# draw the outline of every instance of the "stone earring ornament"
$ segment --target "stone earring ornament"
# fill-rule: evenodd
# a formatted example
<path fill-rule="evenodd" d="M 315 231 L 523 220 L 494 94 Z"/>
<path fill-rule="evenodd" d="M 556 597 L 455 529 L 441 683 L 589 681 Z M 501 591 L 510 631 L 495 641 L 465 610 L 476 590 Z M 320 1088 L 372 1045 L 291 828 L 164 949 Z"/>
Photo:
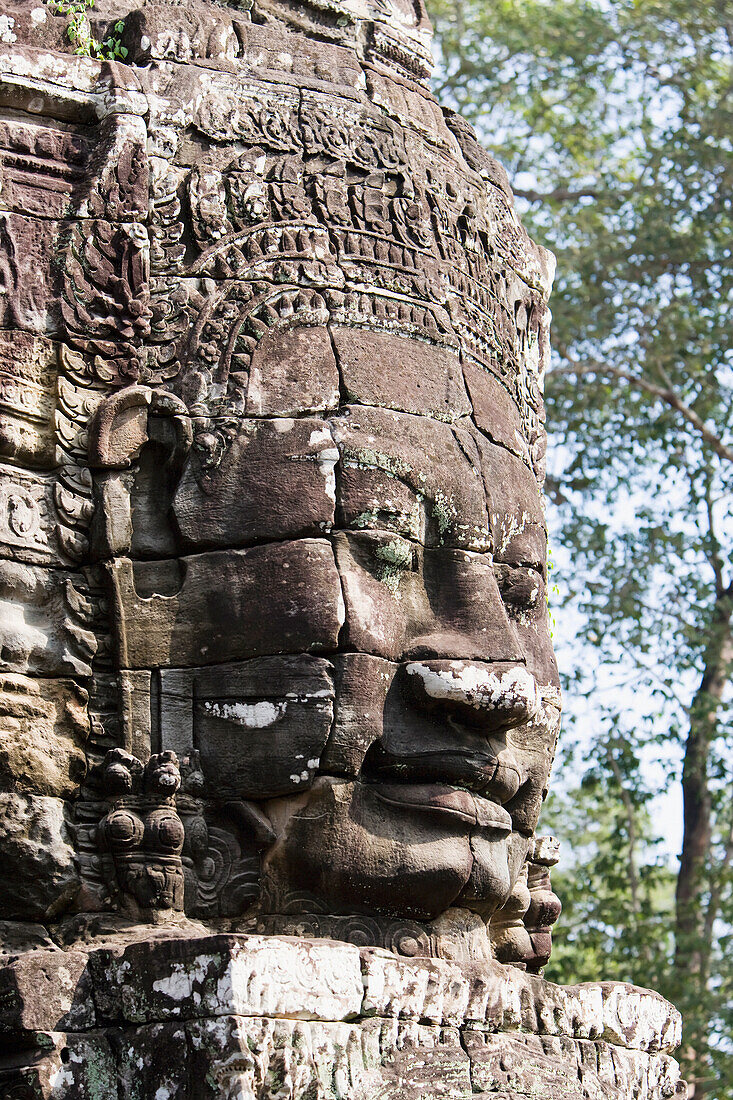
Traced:
<path fill-rule="evenodd" d="M 150 919 L 162 911 L 183 909 L 184 879 L 181 858 L 185 834 L 183 824 L 176 811 L 175 796 L 181 783 L 176 754 L 169 751 L 151 756 L 144 769 L 136 758 L 116 748 L 108 753 L 103 766 L 103 785 L 113 805 L 100 823 L 100 843 L 111 856 L 116 879 L 123 896 L 123 906 L 131 907 L 134 917 Z"/>

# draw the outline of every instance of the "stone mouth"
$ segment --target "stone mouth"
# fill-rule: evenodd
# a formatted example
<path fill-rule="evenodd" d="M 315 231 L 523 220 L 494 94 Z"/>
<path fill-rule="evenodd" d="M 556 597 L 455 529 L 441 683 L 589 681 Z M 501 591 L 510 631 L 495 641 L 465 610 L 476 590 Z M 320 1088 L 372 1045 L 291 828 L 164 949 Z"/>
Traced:
<path fill-rule="evenodd" d="M 427 813 L 458 818 L 471 825 L 500 831 L 509 834 L 512 830 L 512 819 L 509 813 L 497 803 L 462 789 L 443 784 L 390 783 L 374 785 L 373 790 L 376 797 L 384 803 L 410 808 Z"/>
<path fill-rule="evenodd" d="M 451 750 L 441 746 L 432 751 L 423 749 L 419 751 L 391 751 L 381 743 L 372 746 L 362 766 L 362 775 L 368 782 L 391 787 L 413 786 L 428 789 L 462 790 L 468 797 L 503 806 L 515 796 L 521 785 L 521 767 L 512 752 L 501 741 L 482 750 L 474 748 L 458 748 Z"/>

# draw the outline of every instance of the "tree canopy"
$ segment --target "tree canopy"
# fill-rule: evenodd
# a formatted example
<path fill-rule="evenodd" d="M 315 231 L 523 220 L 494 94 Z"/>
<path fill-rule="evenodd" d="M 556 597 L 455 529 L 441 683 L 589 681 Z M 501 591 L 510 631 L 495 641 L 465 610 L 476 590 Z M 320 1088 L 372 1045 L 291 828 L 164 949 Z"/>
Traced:
<path fill-rule="evenodd" d="M 550 453 L 547 491 L 558 572 L 558 646 L 567 684 L 564 781 L 548 806 L 545 822 L 565 838 L 565 870 L 555 877 L 565 906 L 548 975 L 563 981 L 620 978 L 654 986 L 675 1000 L 685 1015 L 684 1066 L 697 1096 L 733 1097 L 733 978 L 724 954 L 733 921 L 733 756 L 731 681 L 733 662 L 733 363 L 730 322 L 733 282 L 733 11 L 724 0 L 431 0 L 438 52 L 436 91 L 475 124 L 481 140 L 507 167 L 524 221 L 535 237 L 559 255 L 558 277 L 552 301 L 554 358 L 546 383 Z M 683 827 L 679 866 L 669 860 L 655 817 L 660 791 L 682 790 Z"/>

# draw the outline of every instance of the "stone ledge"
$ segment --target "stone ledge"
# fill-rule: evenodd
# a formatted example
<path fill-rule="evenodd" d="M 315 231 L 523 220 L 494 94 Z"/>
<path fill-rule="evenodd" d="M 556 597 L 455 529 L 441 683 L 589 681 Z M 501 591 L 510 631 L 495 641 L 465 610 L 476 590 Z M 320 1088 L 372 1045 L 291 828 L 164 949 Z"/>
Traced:
<path fill-rule="evenodd" d="M 494 1034 L 378 1017 L 360 1021 L 338 1022 L 226 1015 L 77 1034 L 45 1033 L 43 1048 L 10 1066 L 0 1058 L 0 1094 L 42 1100 L 225 1100 L 393 1100 L 512 1100 L 542 1096 L 550 1100 L 666 1100 L 681 1096 L 678 1065 L 667 1055 L 625 1050 L 607 1043 L 520 1034 Z"/>
<path fill-rule="evenodd" d="M 286 1018 L 336 1023 L 374 1017 L 412 1021 L 434 1026 L 465 1027 L 488 1032 L 513 1032 L 578 1040 L 601 1040 L 619 1048 L 650 1053 L 673 1051 L 681 1040 L 681 1016 L 661 995 L 622 983 L 591 983 L 564 988 L 500 963 L 461 965 L 434 959 L 406 960 L 376 948 L 362 948 L 335 941 L 227 934 L 185 938 L 155 938 L 117 947 L 112 945 L 88 951 L 31 950 L 0 969 L 1 1039 L 43 1031 L 83 1031 L 104 1025 L 132 1025 L 227 1016 Z"/>

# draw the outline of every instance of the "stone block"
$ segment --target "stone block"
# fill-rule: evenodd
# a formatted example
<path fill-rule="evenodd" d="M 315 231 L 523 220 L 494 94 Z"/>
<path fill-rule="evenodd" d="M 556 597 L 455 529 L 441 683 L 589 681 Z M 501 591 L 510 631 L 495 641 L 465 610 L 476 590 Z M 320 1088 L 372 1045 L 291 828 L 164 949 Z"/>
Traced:
<path fill-rule="evenodd" d="M 367 329 L 333 327 L 332 334 L 344 387 L 349 400 L 364 405 L 375 405 L 408 413 L 420 414 L 449 422 L 457 420 L 471 411 L 461 371 L 460 358 L 455 350 Z M 380 370 L 375 372 L 375 363 L 380 363 Z"/>
<path fill-rule="evenodd" d="M 107 1037 L 102 1034 L 77 1034 L 60 1032 L 42 1034 L 42 1051 L 21 1053 L 14 1058 L 14 1065 L 4 1061 L 0 1068 L 0 1095 L 9 1100 L 113 1100 L 118 1100 L 116 1065 Z"/>
<path fill-rule="evenodd" d="M 61 105 L 52 93 L 41 103 L 45 110 L 19 113 L 0 124 L 0 149 L 5 154 L 3 188 L 0 205 L 7 210 L 44 219 L 65 217 L 73 211 L 82 218 L 97 212 L 112 220 L 147 216 L 148 201 L 146 165 L 144 160 L 145 126 L 140 118 L 129 115 L 111 115 L 101 121 L 94 117 L 80 95 L 75 105 L 77 117 L 61 128 L 52 113 Z M 31 26 L 62 30 L 62 23 L 49 8 L 47 16 Z M 38 6 L 35 11 L 42 16 L 48 10 Z M 100 203 L 100 191 L 105 194 L 106 202 Z"/>
<path fill-rule="evenodd" d="M 20 562 L 57 565 L 77 562 L 84 557 L 87 546 L 86 532 L 92 511 L 91 496 L 91 480 L 87 471 L 72 467 L 51 474 L 20 470 L 17 466 L 0 464 L 0 556 Z"/>
<path fill-rule="evenodd" d="M 285 800 L 266 806 L 278 839 L 262 860 L 263 892 L 275 912 L 283 901 L 290 911 L 315 912 L 332 909 L 355 913 L 358 931 L 360 913 L 409 914 L 408 929 L 414 920 L 432 919 L 450 906 L 469 880 L 473 863 L 467 824 L 468 816 L 425 813 L 395 796 L 387 784 L 353 781 L 320 775 L 302 800 Z M 407 783 L 401 788 L 418 801 L 426 788 Z M 313 843 L 315 821 L 317 825 L 318 844 Z M 469 807 L 473 807 L 472 797 L 465 792 Z"/>
<path fill-rule="evenodd" d="M 80 575 L 49 568 L 0 559 L 0 645 L 6 670 L 15 673 L 54 677 L 68 675 L 91 676 L 91 659 L 97 649 L 97 640 L 92 628 L 93 607 L 84 594 L 84 580 Z"/>
<path fill-rule="evenodd" d="M 7 28 L 2 42 L 14 42 L 19 41 L 29 46 L 43 47 L 47 50 L 64 51 L 68 44 L 65 25 L 63 19 L 59 18 L 54 19 L 52 12 L 42 8 L 33 10 L 22 0 L 8 0 L 3 9 L 7 22 Z"/>
<path fill-rule="evenodd" d="M 332 725 L 334 688 L 329 665 L 325 660 L 304 656 L 287 658 L 262 658 L 236 665 L 227 665 L 196 672 L 193 723 L 194 742 L 199 748 L 201 764 L 209 791 L 219 799 L 230 797 L 252 799 L 270 798 L 307 788 L 316 772 Z"/>
<path fill-rule="evenodd" d="M 458 550 L 420 548 L 387 533 L 366 532 L 340 532 L 333 536 L 338 566 L 343 585 L 346 610 L 346 635 L 350 648 L 390 660 L 406 657 L 448 657 L 452 659 L 482 659 L 511 662 L 524 660 L 517 636 L 502 603 L 489 556 Z"/>
<path fill-rule="evenodd" d="M 519 995 L 518 1016 L 513 1015 L 527 1030 L 545 1035 L 566 1035 L 594 1040 L 599 1039 L 603 1033 L 603 997 L 600 985 L 595 983 L 563 987 L 526 975 L 516 985 L 516 991 Z M 502 1030 L 510 1030 L 505 1025 Z"/>
<path fill-rule="evenodd" d="M 120 698 L 119 715 L 121 721 L 122 747 L 145 764 L 151 754 L 152 740 L 151 673 L 145 670 L 122 670 L 119 676 L 119 694 Z M 161 749 L 176 748 L 162 743 Z M 190 741 L 186 747 L 190 748 Z"/>
<path fill-rule="evenodd" d="M 123 1100 L 219 1100 L 223 1096 L 275 1096 L 289 1100 L 405 1100 L 469 1100 L 475 1093 L 504 1100 L 543 1095 L 569 1100 L 608 1100 L 609 1096 L 664 1100 L 679 1095 L 679 1067 L 666 1053 L 642 1049 L 650 1034 L 627 1030 L 621 1043 L 581 1037 L 592 1019 L 599 1029 L 606 1005 L 610 1028 L 622 1018 L 651 1020 L 655 1011 L 660 1034 L 676 1023 L 674 1010 L 654 994 L 618 983 L 562 988 L 513 968 L 486 961 L 461 965 L 437 959 L 397 957 L 390 952 L 329 941 L 267 936 L 168 937 L 159 933 L 156 938 L 85 953 L 38 949 L 10 962 L 0 978 L 0 1044 L 16 1043 L 20 1056 L 0 1069 L 0 1088 L 10 1095 L 22 1085 L 34 1100 L 93 1100 L 110 1095 Z M 31 1055 L 34 1041 L 43 1047 Z"/>
<path fill-rule="evenodd" d="M 46 795 L 61 798 L 75 795 L 86 772 L 85 744 L 89 735 L 88 692 L 71 680 L 37 679 L 16 675 L 0 673 L 0 789 L 22 793 Z"/>
<path fill-rule="evenodd" d="M 422 958 L 413 960 L 401 959 L 377 949 L 362 949 L 361 953 L 364 990 L 363 1013 L 385 1017 L 397 1017 L 437 1024 L 460 1026 L 464 1021 L 470 993 L 469 981 L 460 966 L 442 960 Z"/>
<path fill-rule="evenodd" d="M 363 992 L 358 949 L 351 945 L 273 937 L 221 935 L 197 939 L 164 939 L 132 944 L 123 951 L 97 950 L 90 955 L 90 969 L 93 977 L 96 1003 L 101 1019 L 116 1023 L 141 1023 L 219 1016 L 278 1016 L 331 1021 L 345 1020 L 360 1014 Z"/>
<path fill-rule="evenodd" d="M 463 363 L 463 371 L 473 410 L 473 418 L 476 424 L 491 442 L 504 447 L 528 463 L 529 455 L 527 444 L 522 427 L 520 411 L 505 385 L 491 372 L 469 361 Z"/>
<path fill-rule="evenodd" d="M 0 920 L 0 957 L 15 956 L 23 952 L 40 949 L 56 948 L 46 928 L 41 924 L 11 920 Z"/>
<path fill-rule="evenodd" d="M 488 523 L 483 486 L 473 443 L 465 431 L 430 418 L 379 408 L 356 405 L 346 407 L 344 413 L 331 421 L 332 431 L 341 451 L 343 469 L 340 481 L 338 502 L 341 521 L 348 527 L 392 530 L 430 545 L 448 545 L 474 550 L 488 548 Z"/>
<path fill-rule="evenodd" d="M 0 1043 L 30 1038 L 35 1031 L 84 1031 L 95 1027 L 95 1015 L 90 977 L 86 969 L 87 957 L 84 952 L 53 950 L 27 950 L 0 969 Z"/>
<path fill-rule="evenodd" d="M 394 664 L 363 653 L 350 653 L 333 656 L 332 663 L 335 677 L 336 695 L 333 725 L 321 761 L 321 770 L 329 774 L 355 776 L 359 774 L 364 757 L 371 745 L 382 737 L 386 699 L 398 667 Z"/>
<path fill-rule="evenodd" d="M 247 416 L 287 416 L 313 411 L 324 411 L 337 408 L 339 401 L 339 375 L 328 330 L 323 327 L 312 326 L 283 332 L 276 330 L 266 333 L 256 346 L 250 362 L 246 402 Z"/>
<path fill-rule="evenodd" d="M 58 333 L 58 312 L 56 294 L 50 259 L 59 249 L 59 239 L 64 224 L 57 220 L 32 217 L 12 212 L 0 212 L 0 268 L 9 273 L 0 302 L 0 328 L 18 329 L 41 336 Z"/>
<path fill-rule="evenodd" d="M 335 466 L 339 455 L 325 421 L 310 418 L 297 419 L 279 418 L 266 421 L 245 421 L 221 465 L 214 473 L 202 475 L 190 464 L 184 473 L 173 500 L 173 512 L 183 545 L 188 551 L 245 546 L 254 542 L 319 535 L 333 525 L 336 494 Z"/>
<path fill-rule="evenodd" d="M 504 447 L 498 446 L 476 432 L 474 437 L 478 448 L 485 485 L 493 552 L 495 561 L 512 565 L 532 566 L 544 573 L 546 558 L 546 543 L 545 522 L 540 493 L 536 479 L 524 462 Z"/>
<path fill-rule="evenodd" d="M 110 1043 L 117 1067 L 117 1093 L 113 1093 L 115 1100 L 189 1100 L 201 1092 L 192 1090 L 187 1033 L 183 1023 L 159 1023 L 127 1030 L 110 1032 Z"/>
<path fill-rule="evenodd" d="M 135 70 L 131 67 L 78 56 L 68 53 L 57 54 L 45 41 L 43 46 L 27 45 L 20 39 L 10 47 L 5 44 L 0 51 L 0 70 L 7 78 L 9 96 L 14 107 L 27 110 L 28 99 L 37 93 L 36 81 L 43 83 L 45 93 L 60 117 L 89 119 L 89 110 L 92 106 L 100 119 L 115 113 L 146 115 L 146 102 Z M 59 23 L 65 36 L 63 21 L 59 19 Z M 20 6 L 27 11 L 21 0 Z"/>
<path fill-rule="evenodd" d="M 414 1096 L 426 1100 L 470 1100 L 471 1090 L 468 1059 L 461 1047 L 457 1031 L 410 1023 L 374 1020 L 362 1025 L 291 1020 L 245 1020 L 234 1016 L 188 1024 L 195 1077 L 206 1082 L 200 1100 L 217 1100 L 221 1096 L 257 1096 L 275 1092 L 284 1100 L 374 1100 L 399 1100 Z"/>
<path fill-rule="evenodd" d="M 173 750 L 183 759 L 195 749 L 205 782 L 205 796 L 222 800 L 272 797 L 306 788 L 315 773 L 332 723 L 334 691 L 332 669 L 328 661 L 306 655 L 289 657 L 269 657 L 197 669 L 161 669 L 157 707 L 160 717 L 160 741 L 162 750 Z"/>
<path fill-rule="evenodd" d="M 158 562 L 117 559 L 110 566 L 118 654 L 121 667 L 137 668 L 199 666 L 270 654 L 336 650 L 343 617 L 341 588 L 330 544 L 324 540 L 304 539 L 241 550 L 223 551 Z"/>
<path fill-rule="evenodd" d="M 64 803 L 56 798 L 6 793 L 0 793 L 0 848 L 3 853 L 2 871 L 0 875 L 0 918 L 8 920 L 37 921 L 49 919 L 69 906 L 79 890 L 80 882 L 72 840 L 66 820 Z"/>
<path fill-rule="evenodd" d="M 557 1100 L 588 1100 L 592 1097 L 601 1100 L 603 1093 L 598 1081 L 594 1090 L 587 1079 L 581 1079 L 574 1061 L 569 1063 L 567 1059 L 557 1059 L 544 1053 L 540 1040 L 533 1036 L 520 1038 L 466 1031 L 464 1041 L 471 1065 L 471 1079 L 475 1091 L 489 1094 L 506 1093 L 512 1096 L 545 1096 Z"/>
<path fill-rule="evenodd" d="M 680 1072 L 678 1064 L 667 1055 L 648 1053 L 615 1046 L 604 1041 L 591 1041 L 564 1036 L 531 1038 L 518 1036 L 502 1037 L 501 1045 L 496 1044 L 496 1037 L 466 1032 L 466 1045 L 472 1060 L 472 1067 L 476 1080 L 485 1079 L 488 1071 L 492 1080 L 498 1069 L 496 1055 L 500 1051 L 505 1068 L 522 1076 L 534 1071 L 535 1063 L 539 1062 L 537 1076 L 541 1083 L 548 1069 L 553 1065 L 556 1079 L 576 1080 L 585 1096 L 602 1100 L 609 1096 L 656 1098 L 679 1096 Z"/>
<path fill-rule="evenodd" d="M 497 564 L 495 572 L 503 602 L 525 656 L 526 666 L 540 684 L 549 684 L 556 688 L 560 686 L 556 660 L 553 652 L 545 582 L 539 569 Z"/>
<path fill-rule="evenodd" d="M 603 1038 L 613 1044 L 631 1049 L 654 1052 L 674 1050 L 682 1040 L 680 1014 L 660 995 L 652 991 L 619 982 L 603 982 L 601 986 L 603 1001 Z"/>
<path fill-rule="evenodd" d="M 54 414 L 56 406 L 58 355 L 56 346 L 44 338 L 16 331 L 0 331 L 0 455 L 34 466 L 49 466 L 54 464 L 55 454 Z"/>

